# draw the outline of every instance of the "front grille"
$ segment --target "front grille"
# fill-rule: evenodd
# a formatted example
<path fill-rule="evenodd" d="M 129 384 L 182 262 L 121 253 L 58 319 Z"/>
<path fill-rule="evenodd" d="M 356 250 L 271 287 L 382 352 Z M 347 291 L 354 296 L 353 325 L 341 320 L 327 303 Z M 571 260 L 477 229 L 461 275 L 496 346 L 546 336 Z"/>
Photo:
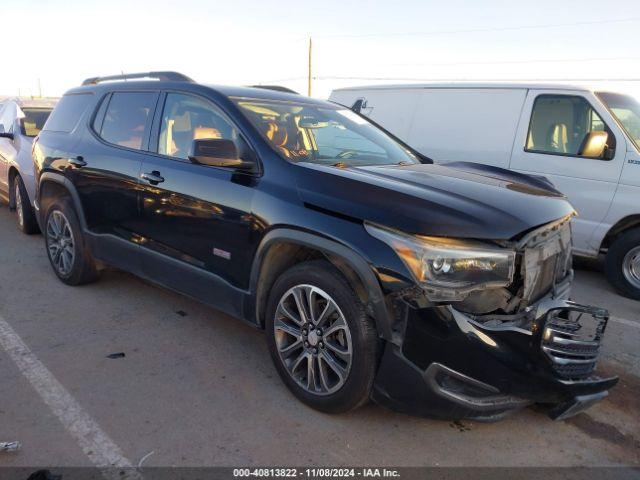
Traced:
<path fill-rule="evenodd" d="M 542 331 L 541 349 L 550 361 L 555 372 L 564 379 L 580 379 L 588 377 L 595 371 L 601 341 L 609 316 L 606 310 L 594 307 L 590 307 L 571 304 L 571 306 L 549 310 Z"/>

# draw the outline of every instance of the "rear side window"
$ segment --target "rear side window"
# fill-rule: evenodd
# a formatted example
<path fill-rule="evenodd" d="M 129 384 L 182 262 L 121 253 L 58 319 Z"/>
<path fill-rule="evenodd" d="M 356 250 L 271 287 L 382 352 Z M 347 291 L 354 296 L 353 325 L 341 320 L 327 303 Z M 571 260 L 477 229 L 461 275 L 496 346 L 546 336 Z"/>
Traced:
<path fill-rule="evenodd" d="M 44 109 L 26 109 L 22 109 L 24 116 L 21 120 L 21 124 L 22 134 L 29 137 L 36 137 L 42 129 L 48 118 L 52 110 Z"/>
<path fill-rule="evenodd" d="M 147 147 L 143 143 L 148 136 L 153 116 L 157 94 L 150 92 L 117 92 L 112 94 L 108 104 L 99 134 L 101 138 L 110 143 L 139 151 Z"/>
<path fill-rule="evenodd" d="M 80 119 L 86 110 L 93 98 L 91 94 L 70 94 L 62 97 L 50 115 L 44 126 L 43 131 L 71 132 L 76 127 Z"/>
<path fill-rule="evenodd" d="M 541 95 L 536 98 L 533 109 L 527 141 L 526 150 L 532 152 L 571 156 L 580 156 L 583 143 L 590 132 L 603 131 L 609 132 L 609 146 L 613 147 L 615 139 L 602 119 L 585 98 L 579 96 L 561 95 Z"/>

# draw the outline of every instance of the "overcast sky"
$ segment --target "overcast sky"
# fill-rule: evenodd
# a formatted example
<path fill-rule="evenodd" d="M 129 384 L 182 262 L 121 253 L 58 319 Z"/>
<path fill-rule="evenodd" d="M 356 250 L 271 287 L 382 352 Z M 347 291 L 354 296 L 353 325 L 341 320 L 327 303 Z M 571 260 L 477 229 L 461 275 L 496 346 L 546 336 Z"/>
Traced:
<path fill-rule="evenodd" d="M 172 2 L 160 0 L 81 0 L 0 0 L 0 30 L 4 55 L 0 77 L 0 94 L 38 94 L 38 78 L 44 95 L 58 95 L 90 76 L 153 70 L 177 70 L 203 83 L 234 84 L 278 83 L 306 93 L 308 36 L 313 37 L 313 96 L 326 98 L 333 88 L 350 85 L 436 80 L 504 80 L 581 79 L 593 83 L 592 79 L 640 79 L 640 52 L 638 45 L 640 26 L 640 6 L 637 0 L 524 1 L 430 1 L 424 0 L 348 1 L 183 0 Z M 633 90 L 640 96 L 640 82 L 609 83 L 610 88 Z"/>

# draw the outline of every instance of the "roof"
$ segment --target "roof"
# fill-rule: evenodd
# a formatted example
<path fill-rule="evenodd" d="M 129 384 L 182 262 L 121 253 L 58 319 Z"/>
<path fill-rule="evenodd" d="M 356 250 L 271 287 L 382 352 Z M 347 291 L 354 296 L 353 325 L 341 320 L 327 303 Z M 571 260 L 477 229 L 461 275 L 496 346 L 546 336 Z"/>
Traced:
<path fill-rule="evenodd" d="M 202 92 L 203 89 L 209 90 L 225 97 L 232 97 L 247 98 L 282 101 L 301 102 L 320 105 L 327 105 L 329 102 L 308 97 L 295 93 L 290 93 L 269 88 L 234 86 L 228 86 L 201 84 L 196 82 L 178 81 L 150 80 L 139 80 L 119 81 L 120 80 L 84 85 L 70 89 L 67 93 L 93 92 L 100 92 L 118 90 L 145 89 L 160 90 L 164 89 L 168 90 L 177 89 L 187 91 Z"/>
<path fill-rule="evenodd" d="M 592 91 L 591 87 L 585 85 L 573 84 L 558 84 L 542 82 L 538 83 L 530 82 L 513 82 L 509 83 L 503 82 L 467 82 L 462 81 L 458 82 L 437 83 L 439 82 L 428 83 L 377 85 L 371 85 L 350 87 L 338 88 L 333 91 L 365 90 L 408 89 L 441 88 L 466 88 L 489 89 L 534 89 L 538 90 L 542 89 L 557 90 L 588 91 Z"/>

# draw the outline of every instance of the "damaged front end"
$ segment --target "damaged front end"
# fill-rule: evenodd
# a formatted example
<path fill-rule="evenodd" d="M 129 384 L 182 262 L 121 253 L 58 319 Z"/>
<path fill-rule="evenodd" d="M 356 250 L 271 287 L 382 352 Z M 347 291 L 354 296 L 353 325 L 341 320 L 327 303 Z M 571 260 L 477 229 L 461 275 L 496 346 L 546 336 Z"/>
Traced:
<path fill-rule="evenodd" d="M 572 280 L 570 216 L 534 230 L 511 242 L 500 242 L 500 248 L 514 252 L 513 267 L 508 283 L 495 281 L 492 285 L 449 294 L 454 298 L 447 302 L 438 298 L 443 293 L 422 287 L 390 294 L 387 300 L 395 318 L 393 341 L 386 344 L 374 388 L 373 400 L 399 411 L 433 417 L 452 419 L 469 418 L 492 420 L 532 404 L 539 404 L 554 419 L 563 419 L 576 414 L 605 397 L 609 389 L 617 383 L 617 378 L 601 378 L 594 375 L 601 342 L 609 316 L 605 309 L 575 304 L 568 299 Z"/>

